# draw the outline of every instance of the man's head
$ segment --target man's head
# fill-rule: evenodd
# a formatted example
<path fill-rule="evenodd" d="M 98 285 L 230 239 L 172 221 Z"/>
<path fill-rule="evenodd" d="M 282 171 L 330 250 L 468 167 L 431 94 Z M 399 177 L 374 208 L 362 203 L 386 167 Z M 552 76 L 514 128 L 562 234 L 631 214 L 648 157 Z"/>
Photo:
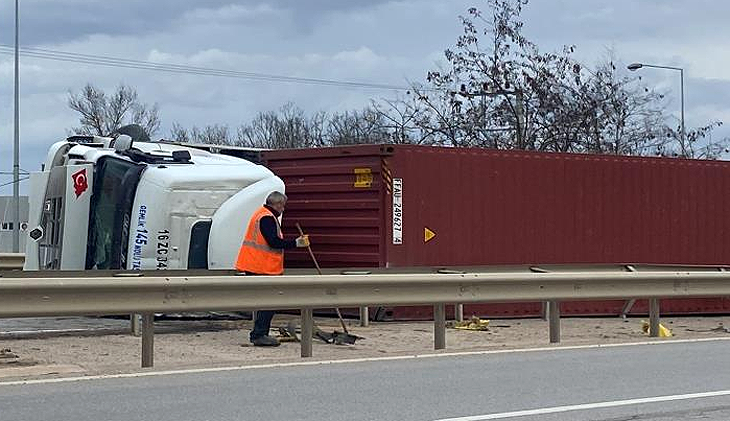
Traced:
<path fill-rule="evenodd" d="M 282 213 L 284 210 L 287 199 L 286 195 L 278 191 L 274 191 L 268 195 L 266 200 L 266 204 L 277 211 L 277 212 Z"/>

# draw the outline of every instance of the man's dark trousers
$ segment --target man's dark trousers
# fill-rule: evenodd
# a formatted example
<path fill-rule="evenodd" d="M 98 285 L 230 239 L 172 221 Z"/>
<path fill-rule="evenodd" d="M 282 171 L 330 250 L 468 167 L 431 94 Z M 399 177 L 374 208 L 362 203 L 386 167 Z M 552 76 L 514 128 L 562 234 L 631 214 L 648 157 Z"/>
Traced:
<path fill-rule="evenodd" d="M 272 319 L 274 316 L 275 312 L 271 310 L 262 310 L 256 312 L 256 318 L 254 322 L 254 327 L 250 334 L 250 341 L 252 342 L 256 339 L 268 335 L 270 328 Z"/>
<path fill-rule="evenodd" d="M 254 326 L 250 334 L 250 341 L 252 342 L 256 339 L 265 336 L 269 335 L 270 328 L 272 320 L 275 314 L 275 312 L 271 310 L 262 310 L 256 312 L 256 318 L 254 321 Z M 262 276 L 262 275 L 250 272 L 245 272 L 245 276 Z"/>

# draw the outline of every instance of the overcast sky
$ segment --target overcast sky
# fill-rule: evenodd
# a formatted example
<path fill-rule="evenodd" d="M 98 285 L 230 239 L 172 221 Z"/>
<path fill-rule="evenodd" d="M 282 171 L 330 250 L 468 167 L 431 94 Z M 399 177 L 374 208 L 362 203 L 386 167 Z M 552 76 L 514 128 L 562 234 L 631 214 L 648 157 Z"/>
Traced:
<path fill-rule="evenodd" d="M 404 85 L 411 81 L 422 81 L 427 70 L 435 68 L 461 31 L 458 16 L 471 6 L 484 6 L 484 0 L 268 0 L 252 1 L 126 0 L 21 0 L 21 46 L 168 63 L 282 75 Z M 544 50 L 556 50 L 565 44 L 577 44 L 577 57 L 586 64 L 595 63 L 611 49 L 624 64 L 636 61 L 685 67 L 686 123 L 690 127 L 712 120 L 724 120 L 729 125 L 715 132 L 715 136 L 730 136 L 730 48 L 729 1 L 715 0 L 532 0 L 524 14 L 526 34 Z M 187 126 L 220 123 L 238 126 L 259 111 L 274 109 L 290 101 L 309 111 L 363 108 L 371 98 L 392 97 L 394 92 L 259 81 L 112 68 L 21 57 L 21 168 L 37 171 L 49 144 L 63 138 L 67 129 L 77 124 L 77 118 L 67 107 L 67 91 L 80 89 L 88 81 L 109 91 L 122 82 L 137 88 L 141 101 L 159 104 L 163 125 L 157 137 L 168 136 L 173 121 Z M 0 171 L 12 170 L 13 108 L 13 57 L 0 53 Z M 672 71 L 642 69 L 646 83 L 674 94 L 669 106 L 679 110 L 679 77 Z M 0 44 L 13 45 L 13 1 L 0 1 Z M 1 187 L 0 194 L 11 194 L 10 187 Z M 11 178 L 0 176 L 0 185 Z"/>

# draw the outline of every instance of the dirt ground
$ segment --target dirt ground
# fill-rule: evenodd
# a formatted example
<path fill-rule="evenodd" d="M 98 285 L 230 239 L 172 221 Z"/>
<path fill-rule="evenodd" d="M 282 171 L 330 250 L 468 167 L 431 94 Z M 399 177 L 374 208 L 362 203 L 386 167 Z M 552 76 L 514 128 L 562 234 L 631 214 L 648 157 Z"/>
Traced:
<path fill-rule="evenodd" d="M 0 382 L 5 381 L 53 376 L 72 376 L 123 373 L 140 371 L 141 338 L 125 334 L 102 334 L 90 336 L 67 336 L 49 335 L 45 338 L 23 339 L 8 337 L 0 338 L 0 350 L 7 349 L 4 359 L 0 353 Z M 268 363 L 301 361 L 299 343 L 286 342 L 277 348 L 265 348 L 253 347 L 248 344 L 248 332 L 251 326 L 251 321 L 216 322 L 213 330 L 176 333 L 156 333 L 155 338 L 155 370 L 247 365 Z M 562 346 L 648 341 L 669 341 L 679 339 L 730 337 L 724 326 L 730 326 L 730 317 L 675 317 L 662 319 L 662 324 L 673 331 L 673 338 L 649 338 L 642 330 L 642 318 L 563 318 L 561 327 Z M 350 332 L 365 338 L 354 345 L 339 345 L 326 344 L 315 339 L 313 348 L 314 360 L 330 360 L 434 353 L 433 346 L 433 322 L 385 323 L 373 323 L 368 327 L 360 327 L 356 320 L 348 320 Z M 487 331 L 467 331 L 447 329 L 447 352 L 531 348 L 548 346 L 548 323 L 540 319 L 498 319 L 491 321 Z M 331 332 L 339 327 L 336 320 L 317 318 L 316 323 L 320 329 Z M 282 326 L 295 316 L 277 315 L 272 326 Z"/>

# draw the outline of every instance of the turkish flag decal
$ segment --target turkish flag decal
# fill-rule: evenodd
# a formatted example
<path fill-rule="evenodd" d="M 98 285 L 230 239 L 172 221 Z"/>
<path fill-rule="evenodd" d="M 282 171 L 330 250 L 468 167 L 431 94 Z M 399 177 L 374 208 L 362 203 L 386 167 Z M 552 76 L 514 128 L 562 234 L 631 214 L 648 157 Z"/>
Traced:
<path fill-rule="evenodd" d="M 71 176 L 73 180 L 75 193 L 77 198 L 88 189 L 87 170 L 84 168 L 72 174 Z"/>

